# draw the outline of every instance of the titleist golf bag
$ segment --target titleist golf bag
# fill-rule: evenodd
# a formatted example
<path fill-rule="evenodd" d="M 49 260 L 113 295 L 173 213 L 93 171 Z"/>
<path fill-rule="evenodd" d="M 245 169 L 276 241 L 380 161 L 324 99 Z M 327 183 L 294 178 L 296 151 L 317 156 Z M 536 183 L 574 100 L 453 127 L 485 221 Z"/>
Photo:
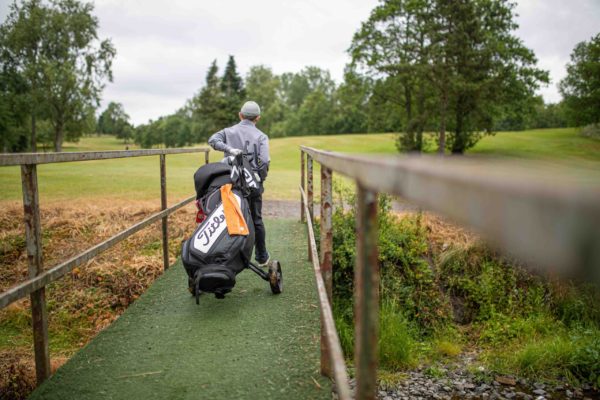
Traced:
<path fill-rule="evenodd" d="M 245 161 L 241 155 L 229 161 L 234 165 L 222 163 L 215 163 L 207 164 L 199 168 L 194 175 L 197 203 L 199 209 L 205 216 L 189 239 L 184 242 L 182 250 L 182 261 L 188 276 L 189 289 L 197 298 L 201 292 L 207 292 L 214 293 L 217 298 L 222 298 L 235 286 L 237 274 L 247 267 L 252 254 L 254 243 L 254 227 L 247 199 L 250 189 L 250 185 L 257 184 L 247 181 L 244 167 Z M 229 234 L 221 195 L 221 186 L 232 183 L 232 192 L 239 206 L 249 231 L 247 236 Z"/>

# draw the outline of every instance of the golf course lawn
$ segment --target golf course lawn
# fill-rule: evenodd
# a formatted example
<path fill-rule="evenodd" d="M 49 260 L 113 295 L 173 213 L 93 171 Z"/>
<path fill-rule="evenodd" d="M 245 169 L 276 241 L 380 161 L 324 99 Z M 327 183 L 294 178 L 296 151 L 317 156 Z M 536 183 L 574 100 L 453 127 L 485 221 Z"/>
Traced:
<path fill-rule="evenodd" d="M 41 202 L 61 202 L 76 198 L 82 199 L 107 198 L 152 200 L 160 198 L 159 167 L 159 158 L 155 156 L 122 159 L 38 165 L 38 178 Z M 513 132 L 500 132 L 493 136 L 484 137 L 467 155 L 477 157 L 511 157 L 542 160 L 555 168 L 576 167 L 600 179 L 600 141 L 579 136 L 574 128 Z M 266 186 L 265 199 L 298 199 L 299 169 L 299 146 L 303 145 L 333 151 L 355 153 L 377 153 L 398 154 L 395 145 L 395 135 L 388 133 L 277 138 L 270 141 L 272 163 Z M 204 154 L 167 155 L 167 182 L 169 205 L 193 194 L 193 173 L 203 162 Z M 20 167 L 0 167 L 0 201 L 21 201 Z M 79 143 L 65 143 L 64 151 L 123 150 L 125 146 L 122 141 L 110 136 L 83 137 Z M 221 153 L 212 151 L 210 161 L 217 161 L 222 157 Z M 129 144 L 129 149 L 136 149 L 135 145 Z M 315 174 L 319 171 L 315 163 Z"/>

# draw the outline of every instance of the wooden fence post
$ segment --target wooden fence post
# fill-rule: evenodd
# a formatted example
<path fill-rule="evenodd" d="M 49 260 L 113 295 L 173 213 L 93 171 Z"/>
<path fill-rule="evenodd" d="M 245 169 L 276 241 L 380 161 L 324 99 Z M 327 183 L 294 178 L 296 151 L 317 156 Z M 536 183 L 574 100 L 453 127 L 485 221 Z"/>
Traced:
<path fill-rule="evenodd" d="M 332 304 L 332 206 L 332 171 L 321 164 L 321 188 L 320 211 L 321 216 L 320 227 L 320 267 L 328 298 L 330 304 Z M 327 343 L 326 335 L 326 331 L 323 318 L 321 318 L 321 373 L 326 376 L 332 377 L 332 372 L 330 354 Z"/>
<path fill-rule="evenodd" d="M 301 181 L 301 186 L 302 190 L 305 190 L 305 158 L 304 153 L 301 149 L 300 151 L 300 155 Z M 303 202 L 303 197 L 301 193 L 300 204 L 300 212 L 301 222 L 305 222 L 306 220 L 305 209 Z M 310 248 L 309 250 L 309 255 L 310 253 Z"/>
<path fill-rule="evenodd" d="M 167 207 L 167 200 L 166 177 L 166 158 L 165 154 L 160 154 L 160 173 L 161 195 L 161 210 L 165 210 Z M 169 267 L 169 259 L 168 236 L 168 216 L 162 217 L 162 238 L 163 256 L 163 260 L 164 270 L 167 270 Z"/>
<path fill-rule="evenodd" d="M 306 217 L 311 219 L 314 223 L 314 205 L 313 194 L 314 190 L 313 183 L 313 160 L 311 156 L 307 154 L 307 198 L 309 216 L 308 214 Z M 308 260 L 312 262 L 312 254 L 309 250 Z M 310 249 L 310 242 L 308 245 Z"/>
<path fill-rule="evenodd" d="M 26 244 L 28 263 L 29 277 L 33 278 L 43 272 L 43 259 L 41 235 L 41 228 L 37 177 L 37 166 L 33 164 L 21 165 L 22 190 L 23 194 L 24 218 L 26 234 Z M 38 386 L 51 375 L 48 340 L 48 317 L 45 299 L 45 287 L 30 293 L 31 304 L 33 335 L 37 384 Z"/>
<path fill-rule="evenodd" d="M 377 241 L 378 232 L 377 227 L 377 194 L 362 187 L 359 182 L 357 186 L 358 213 L 357 218 L 357 251 L 355 271 L 355 341 L 356 399 L 375 399 L 377 392 L 378 341 L 379 307 L 379 275 Z"/>

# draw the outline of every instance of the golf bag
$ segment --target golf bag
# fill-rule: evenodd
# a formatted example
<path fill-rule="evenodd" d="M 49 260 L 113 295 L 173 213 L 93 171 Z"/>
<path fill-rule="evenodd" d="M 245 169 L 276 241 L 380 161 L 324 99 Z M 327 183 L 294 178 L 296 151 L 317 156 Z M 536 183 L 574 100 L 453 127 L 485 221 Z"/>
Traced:
<path fill-rule="evenodd" d="M 182 261 L 188 276 L 188 283 L 189 289 L 197 298 L 201 292 L 207 292 L 214 293 L 217 298 L 224 298 L 224 295 L 232 290 L 236 282 L 236 275 L 246 268 L 251 257 L 254 244 L 254 228 L 247 198 L 250 189 L 246 177 L 243 157 L 241 156 L 231 160 L 232 165 L 221 163 L 215 163 L 207 164 L 199 168 L 194 175 L 194 181 L 198 208 L 205 216 L 190 238 L 184 242 L 182 250 Z M 221 186 L 232 183 L 232 192 L 238 204 L 249 231 L 247 236 L 229 234 L 225 217 L 223 202 L 221 198 Z"/>

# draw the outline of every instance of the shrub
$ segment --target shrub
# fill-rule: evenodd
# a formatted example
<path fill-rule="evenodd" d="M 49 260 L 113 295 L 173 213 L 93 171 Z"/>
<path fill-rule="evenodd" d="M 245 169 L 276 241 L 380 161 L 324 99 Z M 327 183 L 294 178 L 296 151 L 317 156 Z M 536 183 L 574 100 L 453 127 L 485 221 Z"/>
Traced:
<path fill-rule="evenodd" d="M 475 244 L 466 248 L 456 247 L 451 248 L 440 255 L 438 265 L 440 277 L 443 283 L 444 288 L 452 298 L 458 298 L 463 308 L 461 323 L 465 323 L 488 320 L 499 314 L 514 316 L 528 315 L 546 310 L 545 300 L 547 289 L 538 278 L 524 271 L 520 268 L 499 257 L 482 244 Z"/>
<path fill-rule="evenodd" d="M 581 129 L 580 134 L 582 136 L 591 138 L 600 139 L 600 124 L 591 124 L 586 126 Z"/>

